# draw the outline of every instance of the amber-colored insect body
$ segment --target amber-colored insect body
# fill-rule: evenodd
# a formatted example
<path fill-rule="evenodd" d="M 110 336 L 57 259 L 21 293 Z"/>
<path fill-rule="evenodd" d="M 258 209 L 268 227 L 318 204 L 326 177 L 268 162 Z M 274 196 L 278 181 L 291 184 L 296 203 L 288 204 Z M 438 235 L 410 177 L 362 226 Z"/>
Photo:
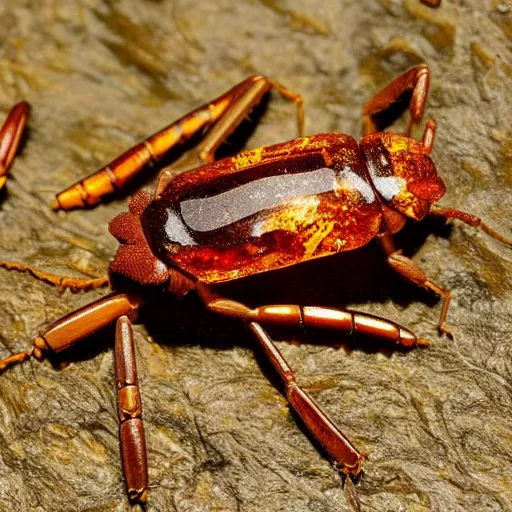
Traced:
<path fill-rule="evenodd" d="M 408 218 L 419 221 L 431 213 L 479 227 L 510 247 L 512 242 L 494 232 L 477 217 L 460 211 L 433 206 L 446 190 L 430 157 L 435 135 L 435 122 L 428 121 L 421 142 L 411 138 L 412 127 L 421 121 L 431 77 L 426 65 L 418 65 L 403 74 L 377 94 L 363 109 L 365 135 L 359 143 L 347 135 L 332 133 L 316 135 L 252 150 L 215 162 L 215 151 L 271 87 L 297 104 L 299 132 L 302 128 L 302 98 L 267 78 L 259 76 L 249 78 L 226 93 L 149 138 L 92 175 L 59 194 L 53 208 L 69 208 L 95 204 L 149 164 L 165 157 L 175 146 L 202 130 L 206 132 L 199 145 L 171 167 L 161 171 L 154 196 L 142 191 L 132 196 L 128 211 L 112 219 L 108 229 L 121 244 L 110 266 L 111 294 L 56 321 L 38 336 L 31 351 L 19 353 L 0 361 L 0 371 L 32 356 L 41 361 L 47 351 L 61 352 L 118 318 L 115 355 L 120 439 L 124 473 L 130 500 L 144 502 L 147 494 L 147 468 L 141 403 L 130 324 L 145 303 L 145 290 L 168 291 L 178 296 L 194 290 L 209 311 L 245 322 L 262 351 L 283 382 L 287 398 L 307 429 L 343 473 L 357 478 L 367 455 L 356 448 L 297 382 L 296 375 L 262 325 L 331 329 L 350 334 L 361 334 L 405 348 L 425 346 L 429 343 L 392 321 L 364 313 L 313 306 L 269 305 L 253 308 L 219 295 L 214 284 L 241 278 L 362 247 L 377 238 L 392 268 L 411 282 L 433 292 L 444 300 L 439 325 L 441 332 L 451 333 L 445 323 L 451 294 L 429 279 L 424 272 L 395 248 L 392 238 L 404 225 Z M 407 137 L 382 131 L 386 112 L 405 96 L 409 95 L 410 122 Z M 29 272 L 51 284 L 78 289 L 104 285 L 106 280 L 65 280 L 37 272 L 21 264 L 0 262 L 6 268 Z M 194 169 L 176 176 L 176 167 L 196 165 Z"/>

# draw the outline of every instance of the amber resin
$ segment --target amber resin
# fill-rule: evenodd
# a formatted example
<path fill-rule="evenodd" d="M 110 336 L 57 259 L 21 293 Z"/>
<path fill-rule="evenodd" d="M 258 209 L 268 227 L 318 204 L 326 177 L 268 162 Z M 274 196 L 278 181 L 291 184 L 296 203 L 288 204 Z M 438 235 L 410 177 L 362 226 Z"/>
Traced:
<path fill-rule="evenodd" d="M 380 203 L 370 183 L 365 164 L 355 139 L 341 134 L 324 134 L 245 152 L 178 176 L 172 181 L 159 199 L 153 201 L 142 215 L 142 226 L 153 253 L 169 265 L 176 266 L 206 283 L 230 280 L 359 247 L 370 241 L 379 231 L 382 214 Z"/>

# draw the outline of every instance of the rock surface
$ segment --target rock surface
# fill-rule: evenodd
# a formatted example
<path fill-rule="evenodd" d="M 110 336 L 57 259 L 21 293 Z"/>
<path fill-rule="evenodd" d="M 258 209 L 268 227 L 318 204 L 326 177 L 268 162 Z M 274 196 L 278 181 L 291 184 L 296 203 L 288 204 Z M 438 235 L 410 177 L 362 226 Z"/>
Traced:
<path fill-rule="evenodd" d="M 117 245 L 106 229 L 109 219 L 126 208 L 126 196 L 92 210 L 54 213 L 48 208 L 54 193 L 112 159 L 127 147 L 252 74 L 266 74 L 305 96 L 307 132 L 340 131 L 359 136 L 361 106 L 382 86 L 413 64 L 426 61 L 433 73 L 428 116 L 439 122 L 434 158 L 449 190 L 441 203 L 482 215 L 495 229 L 510 238 L 512 201 L 511 76 L 512 9 L 507 1 L 443 0 L 442 8 L 432 11 L 415 0 L 328 0 L 321 2 L 270 0 L 247 2 L 92 0 L 6 1 L 0 7 L 0 109 L 3 114 L 17 100 L 26 99 L 33 105 L 25 147 L 14 164 L 0 207 L 0 259 L 23 262 L 50 272 L 75 276 L 104 274 Z M 360 309 L 394 319 L 434 342 L 431 349 L 389 354 L 352 344 L 337 348 L 310 332 L 304 344 L 278 344 L 306 388 L 361 450 L 371 453 L 357 488 L 363 511 L 512 511 L 512 392 L 512 251 L 477 230 L 456 223 L 450 228 L 428 223 L 405 228 L 398 241 L 435 281 L 454 292 L 448 319 L 456 340 L 438 336 L 436 326 L 441 306 L 390 272 L 374 244 L 355 254 L 345 255 L 225 288 L 224 293 L 252 304 L 287 301 Z M 240 327 L 208 318 L 193 297 L 163 304 L 159 317 L 135 328 L 149 455 L 150 511 L 349 511 L 338 476 L 297 424 L 261 357 L 253 354 L 251 336 Z M 120 465 L 113 381 L 112 330 L 70 353 L 67 367 L 31 361 L 0 376 L 0 511 L 128 511 Z M 106 293 L 62 294 L 29 276 L 0 270 L 0 357 L 27 349 L 40 329 L 61 315 Z M 275 95 L 246 146 L 253 147 L 295 137 L 293 108 Z"/>

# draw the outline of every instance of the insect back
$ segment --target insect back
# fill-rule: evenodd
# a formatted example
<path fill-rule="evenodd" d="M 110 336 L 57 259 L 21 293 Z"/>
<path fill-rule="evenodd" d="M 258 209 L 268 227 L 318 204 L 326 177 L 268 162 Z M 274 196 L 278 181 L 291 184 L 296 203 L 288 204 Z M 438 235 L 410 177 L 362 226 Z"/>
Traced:
<path fill-rule="evenodd" d="M 380 206 L 368 181 L 365 165 L 356 142 L 349 136 L 338 134 L 324 134 L 245 152 L 177 176 L 159 198 L 155 199 L 143 213 L 142 224 L 150 246 L 157 257 L 206 283 L 230 280 L 359 247 L 371 240 L 379 231 L 382 215 Z"/>

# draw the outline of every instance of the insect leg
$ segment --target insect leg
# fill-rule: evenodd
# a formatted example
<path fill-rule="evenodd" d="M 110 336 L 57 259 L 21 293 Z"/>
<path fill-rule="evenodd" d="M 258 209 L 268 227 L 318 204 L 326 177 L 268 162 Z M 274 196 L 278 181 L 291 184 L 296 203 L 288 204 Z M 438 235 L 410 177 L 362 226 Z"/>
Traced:
<path fill-rule="evenodd" d="M 355 477 L 361 472 L 363 463 L 367 456 L 356 449 L 352 444 L 338 429 L 330 419 L 318 406 L 313 400 L 297 383 L 295 374 L 272 340 L 259 324 L 251 321 L 248 326 L 255 336 L 266 357 L 280 376 L 285 386 L 287 399 L 295 411 L 300 417 L 309 431 L 317 441 L 336 462 L 341 465 L 340 470 Z"/>
<path fill-rule="evenodd" d="M 28 352 L 23 352 L 8 357 L 0 361 L 0 373 L 10 366 L 22 363 L 31 357 L 41 360 L 45 358 L 45 352 L 59 353 L 69 348 L 77 342 L 81 340 L 112 323 L 116 319 L 124 315 L 134 318 L 141 303 L 140 299 L 133 295 L 115 293 L 106 296 L 67 315 L 63 316 L 43 331 L 35 340 L 32 350 Z"/>
<path fill-rule="evenodd" d="M 12 270 L 24 273 L 28 273 L 37 279 L 53 286 L 57 287 L 62 291 L 69 289 L 73 292 L 91 290 L 100 287 L 107 286 L 109 283 L 108 276 L 104 276 L 97 278 L 88 279 L 70 278 L 60 276 L 40 271 L 24 264 L 15 262 L 0 261 L 0 268 L 4 268 L 7 270 Z"/>
<path fill-rule="evenodd" d="M 298 134 L 301 138 L 304 134 L 304 116 L 305 116 L 302 96 L 299 94 L 289 90 L 279 83 L 273 80 L 267 78 L 272 86 L 280 94 L 287 100 L 292 101 L 296 103 L 297 113 L 297 124 Z"/>
<path fill-rule="evenodd" d="M 147 497 L 148 481 L 147 458 L 144 429 L 142 418 L 142 406 L 136 365 L 135 352 L 131 323 L 127 316 L 122 316 L 117 320 L 114 356 L 115 360 L 117 401 L 119 425 L 119 436 L 123 470 L 128 496 L 132 503 L 138 502 L 145 503 Z"/>
<path fill-rule="evenodd" d="M 198 285 L 196 289 L 208 309 L 219 314 L 248 321 L 255 321 L 259 323 L 292 327 L 299 327 L 337 330 L 351 334 L 369 336 L 403 348 L 414 348 L 420 346 L 429 346 L 429 342 L 421 338 L 417 338 L 415 334 L 403 327 L 389 320 L 365 313 L 323 307 L 290 305 L 266 305 L 252 309 L 238 302 L 212 294 L 209 288 L 203 285 Z"/>
<path fill-rule="evenodd" d="M 212 163 L 215 159 L 215 153 L 220 146 L 237 128 L 253 107 L 257 105 L 272 86 L 269 80 L 262 76 L 255 76 L 247 79 L 224 94 L 230 99 L 225 103 L 215 122 L 195 147 L 188 151 L 175 162 L 161 171 L 159 177 L 155 192 L 157 197 L 162 193 L 176 174 L 207 163 Z"/>
<path fill-rule="evenodd" d="M 425 149 L 426 153 L 428 154 L 432 152 L 435 136 L 436 128 L 436 124 L 434 120 L 429 120 L 426 125 L 423 136 L 422 144 Z"/>
<path fill-rule="evenodd" d="M 433 215 L 442 217 L 447 220 L 456 219 L 474 227 L 480 228 L 489 235 L 507 246 L 512 248 L 512 240 L 506 238 L 495 231 L 482 221 L 482 219 L 478 217 L 468 213 L 453 209 L 449 209 L 436 206 L 432 206 L 429 213 Z"/>
<path fill-rule="evenodd" d="M 297 119 L 299 134 L 303 133 L 304 116 L 303 101 L 301 96 L 287 89 L 280 84 L 263 76 L 254 76 L 241 83 L 226 94 L 230 94 L 230 103 L 198 144 L 170 166 L 161 171 L 155 192 L 156 196 L 160 195 L 177 173 L 177 172 L 190 169 L 206 163 L 211 163 L 215 161 L 215 154 L 218 149 L 237 128 L 247 116 L 250 111 L 259 103 L 265 94 L 274 88 L 285 98 L 295 102 L 297 107 Z"/>
<path fill-rule="evenodd" d="M 123 188 L 125 184 L 141 173 L 149 166 L 158 164 L 169 156 L 171 152 L 204 130 L 210 129 L 229 112 L 232 127 L 217 129 L 225 135 L 210 136 L 209 140 L 212 147 L 205 146 L 200 150 L 202 163 L 209 160 L 217 148 L 236 127 L 247 114 L 275 84 L 265 77 L 255 76 L 245 80 L 214 100 L 198 108 L 131 148 L 111 162 L 86 178 L 81 180 L 58 194 L 52 205 L 53 210 L 79 208 L 96 205 L 103 197 Z M 290 96 L 292 93 L 279 86 L 278 90 L 281 94 Z M 234 106 L 238 104 L 243 107 L 241 113 Z M 301 103 L 295 98 L 299 112 Z M 159 184 L 157 192 L 163 188 Z"/>
<path fill-rule="evenodd" d="M 345 437 L 307 394 L 297 385 L 295 375 L 271 339 L 259 324 L 264 322 L 285 325 L 303 325 L 297 306 L 269 306 L 252 310 L 246 306 L 233 300 L 225 299 L 211 292 L 209 287 L 199 284 L 196 289 L 201 299 L 209 310 L 227 316 L 240 319 L 248 323 L 249 328 L 255 335 L 265 355 L 281 377 L 285 385 L 287 398 L 310 432 L 331 457 L 339 464 L 340 471 L 355 477 L 361 472 L 363 463 L 367 456 L 356 449 L 349 440 Z M 273 312 L 273 308 L 278 312 Z"/>
<path fill-rule="evenodd" d="M 391 124 L 408 105 L 410 113 L 410 120 L 407 135 L 411 136 L 413 126 L 421 121 L 427 99 L 430 80 L 430 70 L 426 65 L 420 64 L 409 69 L 386 86 L 371 99 L 362 109 L 364 134 L 381 131 Z M 410 95 L 406 105 L 401 104 Z"/>
<path fill-rule="evenodd" d="M 389 233 L 385 233 L 379 237 L 379 242 L 387 257 L 387 262 L 394 270 L 408 281 L 425 289 L 433 293 L 441 298 L 443 302 L 438 328 L 441 333 L 444 333 L 453 338 L 453 334 L 446 322 L 447 315 L 451 298 L 451 293 L 430 280 L 423 270 L 410 259 L 402 254 L 400 250 L 397 250 Z"/>
<path fill-rule="evenodd" d="M 210 311 L 247 322 L 269 360 L 276 369 L 286 385 L 287 397 L 312 434 L 328 453 L 340 466 L 340 470 L 353 476 L 359 474 L 363 462 L 366 456 L 358 451 L 304 391 L 298 387 L 293 372 L 260 324 L 267 324 L 296 327 L 329 328 L 351 333 L 360 333 L 393 342 L 403 347 L 429 346 L 427 341 L 417 337 L 411 332 L 390 321 L 367 314 L 320 307 L 302 307 L 295 305 L 286 305 L 264 306 L 252 309 L 238 302 L 214 294 L 208 286 L 199 283 L 195 286 L 199 296 Z"/>
<path fill-rule="evenodd" d="M 56 210 L 61 209 L 66 210 L 93 206 L 100 202 L 103 197 L 123 188 L 125 184 L 141 173 L 149 166 L 156 164 L 178 145 L 183 143 L 212 123 L 228 106 L 230 102 L 226 94 L 209 104 L 200 107 L 134 146 L 108 164 L 92 174 L 67 188 L 56 195 L 56 199 L 52 204 L 52 209 Z"/>
<path fill-rule="evenodd" d="M 6 175 L 18 150 L 26 123 L 30 106 L 25 102 L 20 102 L 11 109 L 0 131 L 0 190 L 6 182 Z"/>
<path fill-rule="evenodd" d="M 264 95 L 273 87 L 285 98 L 296 103 L 297 109 L 297 115 L 298 131 L 301 136 L 303 132 L 304 117 L 303 102 L 302 97 L 298 94 L 290 91 L 280 84 L 264 76 L 255 76 L 245 81 L 240 84 L 241 90 L 237 92 L 229 107 L 195 149 L 201 160 L 206 163 L 213 163 L 215 160 L 215 153 L 220 146 L 236 129 L 247 115 L 261 100 Z"/>

